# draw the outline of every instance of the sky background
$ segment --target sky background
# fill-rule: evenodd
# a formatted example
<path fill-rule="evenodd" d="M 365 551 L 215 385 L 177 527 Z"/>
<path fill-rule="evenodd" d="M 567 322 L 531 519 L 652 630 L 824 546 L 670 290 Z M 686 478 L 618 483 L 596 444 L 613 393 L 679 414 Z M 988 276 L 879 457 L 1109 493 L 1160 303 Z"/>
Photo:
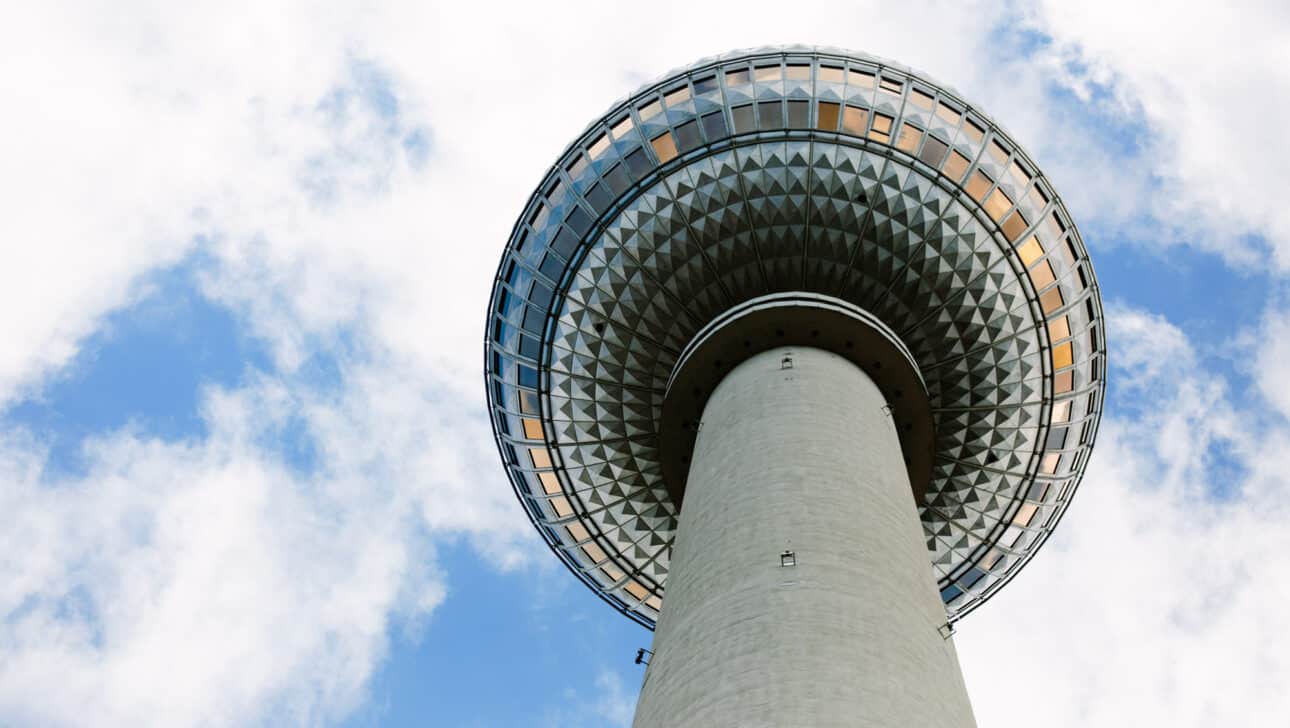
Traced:
<path fill-rule="evenodd" d="M 1108 412 L 1084 484 L 1057 533 L 1010 586 L 959 624 L 956 642 L 981 726 L 1283 726 L 1290 711 L 1290 325 L 1290 143 L 1290 5 L 1269 3 L 995 2 L 594 3 L 356 2 L 143 2 L 29 3 L 6 11 L 0 33 L 0 507 L 0 725 L 628 726 L 642 673 L 632 657 L 651 637 L 581 587 L 540 543 L 509 488 L 489 432 L 480 374 L 483 323 L 492 276 L 514 217 L 563 145 L 618 98 L 669 69 L 733 48 L 792 41 L 849 47 L 896 59 L 954 87 L 1007 126 L 1057 185 L 1088 243 L 1108 308 Z"/>

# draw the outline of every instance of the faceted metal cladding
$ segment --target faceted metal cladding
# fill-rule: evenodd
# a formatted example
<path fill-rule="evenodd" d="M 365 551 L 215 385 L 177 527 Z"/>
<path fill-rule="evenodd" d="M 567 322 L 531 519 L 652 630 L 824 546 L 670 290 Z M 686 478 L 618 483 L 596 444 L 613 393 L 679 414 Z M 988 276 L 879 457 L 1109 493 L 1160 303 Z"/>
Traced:
<path fill-rule="evenodd" d="M 664 394 L 678 356 L 707 323 L 743 302 L 772 293 L 797 291 L 837 297 L 874 315 L 903 341 L 926 385 L 935 434 L 931 480 L 918 506 L 930 558 L 951 622 L 975 608 L 1011 578 L 1056 526 L 1083 473 L 1101 413 L 1104 385 L 1102 309 L 1094 274 L 1078 232 L 1049 182 L 1006 132 L 954 92 L 912 71 L 872 57 L 835 49 L 783 47 L 739 52 L 698 62 L 644 87 L 592 124 L 550 170 L 517 223 L 498 271 L 490 306 L 485 362 L 495 434 L 515 490 L 549 545 L 580 578 L 623 612 L 652 627 L 664 596 L 676 511 L 661 475 L 658 431 Z"/>

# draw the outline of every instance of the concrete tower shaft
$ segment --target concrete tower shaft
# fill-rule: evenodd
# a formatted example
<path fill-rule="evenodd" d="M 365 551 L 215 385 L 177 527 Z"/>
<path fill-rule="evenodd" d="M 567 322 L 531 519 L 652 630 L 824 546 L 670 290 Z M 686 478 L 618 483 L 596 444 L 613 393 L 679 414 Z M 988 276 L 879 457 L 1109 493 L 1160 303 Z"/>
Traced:
<path fill-rule="evenodd" d="M 975 726 L 952 642 L 941 634 L 947 618 L 927 555 L 927 549 L 892 417 L 881 391 L 862 370 L 839 354 L 807 347 L 772 348 L 743 361 L 724 377 L 705 404 L 673 550 L 666 605 L 656 626 L 656 651 L 647 670 L 634 725 L 638 728 L 788 726 Z"/>

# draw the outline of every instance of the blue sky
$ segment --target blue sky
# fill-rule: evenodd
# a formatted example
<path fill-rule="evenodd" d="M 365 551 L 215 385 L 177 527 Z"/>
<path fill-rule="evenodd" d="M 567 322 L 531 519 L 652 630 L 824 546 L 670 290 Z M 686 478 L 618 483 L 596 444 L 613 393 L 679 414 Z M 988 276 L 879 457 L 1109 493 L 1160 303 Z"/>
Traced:
<path fill-rule="evenodd" d="M 1043 165 L 1078 219 L 1108 304 L 1111 363 L 1108 415 L 1085 485 L 1055 537 L 1006 591 L 961 623 L 956 641 L 980 724 L 1074 726 L 1272 724 L 1289 710 L 1290 646 L 1281 607 L 1290 592 L 1290 490 L 1279 455 L 1290 442 L 1290 216 L 1279 199 L 1290 151 L 1275 143 L 1290 106 L 1286 12 L 1270 5 L 1182 6 L 1167 16 L 1126 3 L 890 4 L 816 3 L 739 15 L 666 3 L 649 18 L 597 5 L 517 7 L 508 12 L 396 2 L 232 8 L 224 5 L 32 8 L 0 32 L 0 78 L 11 88 L 10 131 L 0 135 L 10 213 L 0 227 L 0 513 L 0 725 L 626 726 L 642 673 L 632 660 L 651 635 L 601 603 L 547 553 L 512 497 L 489 436 L 478 366 L 485 306 L 494 265 L 531 185 L 584 123 L 643 81 L 704 55 L 767 42 L 799 41 L 845 46 L 896 58 L 950 84 L 998 117 Z"/>

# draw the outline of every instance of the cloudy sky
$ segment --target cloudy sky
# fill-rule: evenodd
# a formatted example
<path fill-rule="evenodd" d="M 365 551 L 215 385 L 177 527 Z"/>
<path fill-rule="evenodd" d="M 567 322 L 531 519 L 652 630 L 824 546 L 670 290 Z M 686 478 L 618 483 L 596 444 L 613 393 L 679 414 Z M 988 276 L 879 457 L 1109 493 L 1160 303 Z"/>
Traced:
<path fill-rule="evenodd" d="M 1110 389 L 1100 440 L 1079 496 L 1041 555 L 1000 595 L 958 625 L 962 665 L 981 726 L 1274 726 L 1290 711 L 1290 287 L 1290 143 L 1290 7 L 1283 2 L 1195 3 L 1166 10 L 1119 0 L 1030 4 L 986 2 L 594 3 L 377 2 L 116 2 L 32 3 L 5 12 L 0 37 L 0 555 L 0 725 L 627 726 L 642 673 L 631 660 L 651 636 L 601 604 L 542 548 L 507 485 L 489 434 L 480 379 L 482 327 L 491 277 L 513 220 L 547 165 L 587 122 L 641 82 L 705 55 L 765 43 L 800 42 L 847 46 L 896 59 L 955 87 L 1005 123 L 1061 190 L 1091 250 L 1109 307 Z"/>

